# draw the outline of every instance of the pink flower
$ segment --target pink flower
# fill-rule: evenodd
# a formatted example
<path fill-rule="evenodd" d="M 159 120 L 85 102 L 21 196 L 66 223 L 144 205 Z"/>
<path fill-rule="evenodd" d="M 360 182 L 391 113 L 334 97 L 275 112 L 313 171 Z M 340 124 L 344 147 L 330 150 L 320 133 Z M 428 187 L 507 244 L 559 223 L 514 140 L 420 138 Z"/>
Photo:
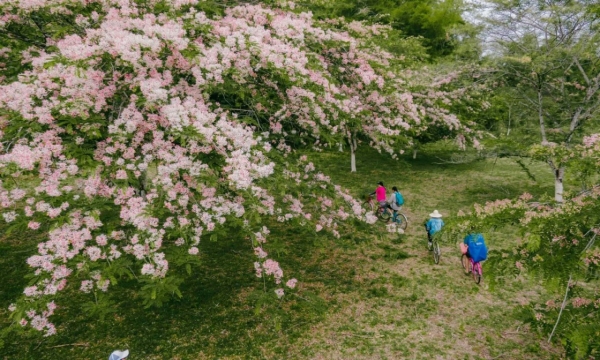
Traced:
<path fill-rule="evenodd" d="M 31 286 L 26 288 L 25 287 L 24 294 L 29 297 L 34 297 L 39 295 L 42 293 L 38 290 L 37 286 Z"/>
<path fill-rule="evenodd" d="M 546 307 L 550 309 L 554 309 L 557 308 L 557 305 L 554 300 L 548 300 L 546 303 Z"/>
<path fill-rule="evenodd" d="M 30 221 L 28 224 L 28 228 L 33 229 L 31 230 L 35 230 L 39 229 L 40 225 L 40 223 L 34 221 Z"/>
<path fill-rule="evenodd" d="M 6 222 L 9 223 L 13 221 L 17 218 L 18 214 L 13 211 L 9 212 L 6 212 L 2 214 L 3 217 Z"/>
<path fill-rule="evenodd" d="M 254 262 L 255 272 L 256 270 L 256 276 L 260 278 L 261 276 L 262 278 L 262 272 L 263 270 L 261 264 L 258 262 Z"/>
<path fill-rule="evenodd" d="M 269 275 L 273 275 L 277 284 L 281 283 L 281 279 L 283 276 L 283 272 L 279 265 L 279 263 L 271 259 L 268 259 L 262 264 L 266 274 Z"/>
<path fill-rule="evenodd" d="M 531 194 L 527 193 L 523 193 L 519 198 L 520 200 L 527 201 L 531 200 L 534 197 Z"/>
<path fill-rule="evenodd" d="M 255 250 L 254 251 L 256 256 L 261 259 L 266 257 L 268 255 L 261 247 L 257 247 L 253 249 Z"/>
<path fill-rule="evenodd" d="M 81 282 L 80 291 L 81 291 L 85 293 L 89 293 L 93 288 L 93 281 L 87 280 L 85 280 Z"/>
<path fill-rule="evenodd" d="M 91 261 L 95 261 L 103 257 L 102 251 L 100 248 L 93 246 L 89 246 L 91 247 L 87 247 L 85 251 L 86 253 L 89 257 Z"/>
<path fill-rule="evenodd" d="M 574 308 L 577 308 L 588 305 L 592 303 L 592 300 L 584 298 L 578 297 L 571 299 L 572 304 Z"/>
<path fill-rule="evenodd" d="M 199 253 L 199 249 L 196 247 L 191 247 L 188 251 L 190 255 L 197 255 Z"/>
<path fill-rule="evenodd" d="M 275 294 L 276 294 L 278 298 L 280 298 L 284 296 L 284 289 L 282 288 L 280 288 L 275 290 Z"/>
<path fill-rule="evenodd" d="M 291 279 L 286 282 L 286 286 L 292 289 L 294 289 L 296 285 L 297 281 L 297 279 L 293 278 Z"/>
<path fill-rule="evenodd" d="M 124 170 L 118 170 L 116 173 L 115 178 L 117 179 L 121 179 L 121 180 L 129 178 L 128 177 L 127 172 Z"/>
<path fill-rule="evenodd" d="M 105 246 L 107 245 L 107 241 L 108 239 L 106 235 L 103 234 L 96 237 L 96 243 L 100 246 Z"/>
<path fill-rule="evenodd" d="M 154 265 L 146 263 L 146 264 L 143 265 L 141 272 L 141 274 L 146 275 L 150 275 L 154 276 L 156 270 Z"/>

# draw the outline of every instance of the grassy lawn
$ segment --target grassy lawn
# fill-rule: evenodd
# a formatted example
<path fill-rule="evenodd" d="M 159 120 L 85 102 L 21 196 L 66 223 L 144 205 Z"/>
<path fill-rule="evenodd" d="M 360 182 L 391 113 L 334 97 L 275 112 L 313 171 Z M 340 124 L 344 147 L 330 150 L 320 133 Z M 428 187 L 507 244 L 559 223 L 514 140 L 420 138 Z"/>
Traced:
<path fill-rule="evenodd" d="M 526 191 L 536 195 L 553 194 L 553 178 L 545 164 L 532 164 L 529 169 L 536 180 L 530 179 L 512 159 L 490 159 L 461 164 L 448 163 L 449 157 L 443 148 L 430 148 L 414 160 L 409 157 L 396 161 L 372 151 L 362 149 L 357 158 L 358 173 L 349 173 L 349 153 L 309 153 L 310 159 L 337 183 L 350 189 L 358 197 L 374 189 L 377 181 L 384 181 L 387 187 L 398 186 L 406 199 L 405 211 L 411 223 L 405 235 L 389 235 L 382 224 L 370 225 L 352 223 L 340 239 L 315 234 L 311 229 L 289 229 L 273 223 L 271 241 L 278 239 L 282 246 L 280 260 L 285 273 L 299 279 L 299 290 L 280 301 L 263 302 L 263 282 L 255 277 L 252 265 L 254 258 L 248 243 L 233 233 L 214 242 L 202 242 L 202 263 L 182 285 L 183 299 L 171 301 L 159 309 L 143 309 L 133 290 L 137 282 L 121 282 L 110 291 L 115 310 L 102 319 L 86 314 L 78 303 L 91 300 L 75 290 L 64 294 L 56 321 L 59 331 L 55 337 L 43 338 L 38 335 L 9 333 L 1 340 L 0 359 L 104 359 L 115 349 L 129 348 L 133 359 L 439 359 L 500 359 L 559 358 L 560 352 L 518 321 L 516 305 L 537 299 L 542 289 L 521 278 L 508 279 L 500 286 L 490 287 L 485 277 L 479 286 L 461 272 L 457 239 L 444 239 L 441 264 L 435 265 L 427 249 L 422 223 L 430 212 L 437 208 L 447 218 L 474 203 L 514 196 Z M 0 272 L 4 275 L 0 293 L 0 329 L 10 325 L 6 308 L 27 284 L 25 259 L 35 251 L 39 236 L 21 233 L 0 237 Z M 487 233 L 486 239 L 491 251 L 511 248 L 517 241 L 510 233 Z"/>

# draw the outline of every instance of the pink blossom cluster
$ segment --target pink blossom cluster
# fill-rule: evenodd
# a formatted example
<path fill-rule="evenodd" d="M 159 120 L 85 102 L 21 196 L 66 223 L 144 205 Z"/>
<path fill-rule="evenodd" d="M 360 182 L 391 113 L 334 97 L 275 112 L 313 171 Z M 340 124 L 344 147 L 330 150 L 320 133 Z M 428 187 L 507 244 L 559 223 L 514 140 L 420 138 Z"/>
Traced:
<path fill-rule="evenodd" d="M 289 138 L 300 138 L 302 143 L 320 149 L 330 146 L 324 135 L 340 143 L 360 133 L 371 139 L 374 148 L 397 154 L 399 137 L 409 137 L 412 128 L 431 119 L 458 130 L 458 120 L 441 107 L 413 95 L 399 73 L 388 70 L 394 56 L 370 44 L 369 36 L 386 32 L 384 27 L 353 23 L 336 28 L 314 20 L 311 15 L 247 4 L 227 9 L 225 17 L 212 19 L 195 8 L 196 0 L 161 1 L 161 6 L 172 6 L 172 12 L 154 13 L 154 0 L 141 7 L 134 0 L 25 0 L 0 2 L 4 14 L 0 26 L 26 18 L 34 11 L 46 11 L 72 18 L 78 26 L 60 38 L 47 39 L 49 47 L 25 49 L 20 56 L 26 66 L 12 82 L 0 84 L 0 106 L 7 114 L 9 131 L 2 131 L 0 167 L 17 169 L 12 176 L 34 178 L 34 188 L 0 182 L 0 202 L 6 222 L 21 222 L 33 230 L 52 229 L 27 263 L 41 280 L 25 289 L 24 297 L 39 300 L 49 298 L 65 288 L 76 270 L 85 278 L 76 285 L 82 292 L 107 291 L 110 283 L 102 271 L 90 272 L 89 265 L 104 267 L 124 256 L 134 261 L 137 275 L 153 281 L 168 276 L 169 262 L 165 246 L 183 246 L 183 256 L 198 256 L 200 240 L 235 218 L 243 219 L 245 235 L 252 239 L 258 261 L 255 265 L 257 276 L 272 275 L 277 285 L 283 281 L 283 271 L 264 249 L 269 230 L 256 219 L 258 214 L 314 226 L 316 231 L 327 231 L 339 238 L 341 221 L 353 216 L 374 224 L 376 217 L 360 208 L 360 203 L 304 158 L 278 166 L 272 158 L 292 158 Z M 232 88 L 249 91 L 241 110 L 215 100 L 210 94 L 225 93 Z M 34 311 L 24 322 L 50 335 L 56 330 L 46 319 L 55 309 L 39 315 Z M 296 192 L 279 197 L 282 184 L 295 186 Z M 249 125 L 249 118 L 265 119 L 257 125 Z M 295 278 L 285 284 L 294 289 Z M 440 91 L 436 99 L 448 96 Z M 89 6 L 88 11 L 73 11 Z"/>
<path fill-rule="evenodd" d="M 589 305 L 590 304 L 594 301 L 586 298 L 576 297 L 572 299 L 571 298 L 571 303 L 574 308 L 577 308 Z"/>
<path fill-rule="evenodd" d="M 590 252 L 585 256 L 583 260 L 585 264 L 589 266 L 590 265 L 599 266 L 600 264 L 600 250 L 596 249 L 594 249 L 594 250 Z"/>
<path fill-rule="evenodd" d="M 44 305 L 46 309 L 38 313 L 35 309 L 30 309 L 25 312 L 26 317 L 20 319 L 19 323 L 22 327 L 29 325 L 33 328 L 39 331 L 45 331 L 44 336 L 50 336 L 56 334 L 56 328 L 53 323 L 49 322 L 48 318 L 53 314 L 57 307 L 58 306 L 52 301 Z M 8 309 L 12 312 L 15 311 L 17 308 L 14 304 Z"/>

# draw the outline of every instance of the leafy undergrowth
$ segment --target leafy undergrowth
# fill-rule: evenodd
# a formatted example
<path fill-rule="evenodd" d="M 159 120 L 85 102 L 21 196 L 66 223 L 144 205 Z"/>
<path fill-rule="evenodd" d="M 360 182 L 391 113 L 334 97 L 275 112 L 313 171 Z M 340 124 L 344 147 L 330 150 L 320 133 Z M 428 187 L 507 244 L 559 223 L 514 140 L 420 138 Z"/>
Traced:
<path fill-rule="evenodd" d="M 87 359 L 106 358 L 113 349 L 130 348 L 132 359 L 235 359 L 239 358 L 342 359 L 397 359 L 401 358 L 482 359 L 559 358 L 560 350 L 546 344 L 536 332 L 521 325 L 516 306 L 535 300 L 542 290 L 514 274 L 504 274 L 503 281 L 489 282 L 486 277 L 493 270 L 484 265 L 484 281 L 479 286 L 461 272 L 456 239 L 444 239 L 441 263 L 435 266 L 426 248 L 422 223 L 433 209 L 438 209 L 447 218 L 474 203 L 517 195 L 526 191 L 536 195 L 552 193 L 552 177 L 543 164 L 531 164 L 529 169 L 536 179 L 532 180 L 510 159 L 482 160 L 464 164 L 443 164 L 445 149 L 431 149 L 415 160 L 407 158 L 397 161 L 370 151 L 358 153 L 358 174 L 349 174 L 349 157 L 347 153 L 310 153 L 310 158 L 338 183 L 352 190 L 357 197 L 373 190 L 377 181 L 400 187 L 407 202 L 405 209 L 411 223 L 405 235 L 386 234 L 385 226 L 350 223 L 344 235 L 338 240 L 310 229 L 288 228 L 280 224 L 271 224 L 273 247 L 277 249 L 284 271 L 299 279 L 298 290 L 277 301 L 272 291 L 264 292 L 262 281 L 254 276 L 252 264 L 254 257 L 248 242 L 234 235 L 201 243 L 202 262 L 181 286 L 183 298 L 170 301 L 160 308 L 144 309 L 134 292 L 135 282 L 121 282 L 110 291 L 112 304 L 101 316 L 90 314 L 80 304 L 93 298 L 69 289 L 56 320 L 60 333 L 45 339 L 36 334 L 6 333 L 0 345 L 0 359 Z M 0 237 L 0 271 L 4 275 L 0 293 L 0 327 L 4 330 L 10 323 L 6 308 L 25 286 L 26 258 L 33 253 L 39 240 L 27 233 L 13 234 Z M 504 233 L 485 233 L 490 250 L 509 249 L 516 243 L 515 235 Z"/>

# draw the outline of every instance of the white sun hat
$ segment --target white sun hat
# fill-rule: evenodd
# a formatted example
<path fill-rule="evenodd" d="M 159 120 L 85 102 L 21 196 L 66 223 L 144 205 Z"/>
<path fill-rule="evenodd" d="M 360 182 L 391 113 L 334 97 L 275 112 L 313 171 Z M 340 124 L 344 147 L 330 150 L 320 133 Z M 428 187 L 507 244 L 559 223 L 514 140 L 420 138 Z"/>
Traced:
<path fill-rule="evenodd" d="M 129 351 L 127 350 L 119 351 L 121 350 L 116 350 L 110 355 L 109 360 L 120 360 L 124 359 L 129 355 Z"/>
<path fill-rule="evenodd" d="M 435 218 L 441 218 L 442 216 L 443 215 L 439 213 L 438 210 L 434 210 L 433 213 L 429 214 L 430 217 Z"/>

